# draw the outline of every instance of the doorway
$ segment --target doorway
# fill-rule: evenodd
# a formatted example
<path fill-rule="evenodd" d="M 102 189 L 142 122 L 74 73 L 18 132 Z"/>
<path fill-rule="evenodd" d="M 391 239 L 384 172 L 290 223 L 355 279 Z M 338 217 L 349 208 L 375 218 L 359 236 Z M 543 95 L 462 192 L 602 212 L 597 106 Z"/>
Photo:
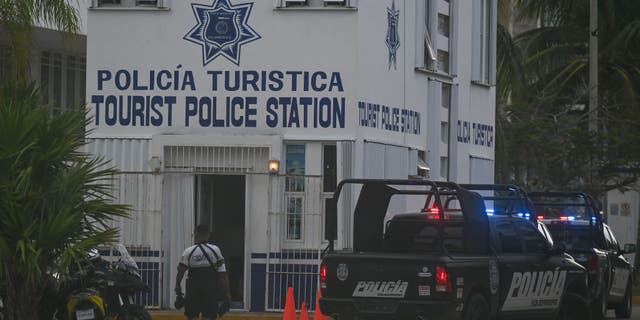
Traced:
<path fill-rule="evenodd" d="M 196 179 L 196 224 L 207 224 L 211 232 L 210 242 L 219 246 L 224 257 L 229 279 L 232 298 L 231 308 L 236 309 L 244 309 L 244 300 L 245 232 L 245 175 L 198 175 Z"/>

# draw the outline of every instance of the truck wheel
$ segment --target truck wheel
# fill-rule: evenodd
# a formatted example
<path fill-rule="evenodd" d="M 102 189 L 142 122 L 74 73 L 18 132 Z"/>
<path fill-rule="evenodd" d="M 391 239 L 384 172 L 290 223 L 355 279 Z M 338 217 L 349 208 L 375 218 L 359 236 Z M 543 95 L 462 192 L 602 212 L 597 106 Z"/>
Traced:
<path fill-rule="evenodd" d="M 631 282 L 629 282 L 626 289 L 625 294 L 624 300 L 620 304 L 615 307 L 615 313 L 617 318 L 622 318 L 626 319 L 630 318 L 632 309 L 632 295 L 631 290 L 632 292 Z"/>
<path fill-rule="evenodd" d="M 592 319 L 595 320 L 601 320 L 605 318 L 607 307 L 606 294 L 607 293 L 603 292 L 591 303 Z"/>
<path fill-rule="evenodd" d="M 557 319 L 560 320 L 588 320 L 592 319 L 591 314 L 590 306 L 588 301 L 581 296 L 575 293 L 571 292 L 566 292 L 564 295 Z"/>
<path fill-rule="evenodd" d="M 485 320 L 489 319 L 489 309 L 488 304 L 484 296 L 478 293 L 473 293 L 464 305 L 463 320 Z"/>

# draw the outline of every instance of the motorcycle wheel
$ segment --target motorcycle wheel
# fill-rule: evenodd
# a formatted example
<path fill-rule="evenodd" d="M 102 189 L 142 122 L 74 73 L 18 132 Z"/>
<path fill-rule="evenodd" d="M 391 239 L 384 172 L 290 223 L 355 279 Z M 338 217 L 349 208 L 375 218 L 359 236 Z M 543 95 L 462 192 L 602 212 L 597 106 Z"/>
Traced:
<path fill-rule="evenodd" d="M 120 320 L 152 320 L 151 316 L 147 310 L 143 306 L 137 305 L 127 305 L 124 309 L 118 318 Z"/>

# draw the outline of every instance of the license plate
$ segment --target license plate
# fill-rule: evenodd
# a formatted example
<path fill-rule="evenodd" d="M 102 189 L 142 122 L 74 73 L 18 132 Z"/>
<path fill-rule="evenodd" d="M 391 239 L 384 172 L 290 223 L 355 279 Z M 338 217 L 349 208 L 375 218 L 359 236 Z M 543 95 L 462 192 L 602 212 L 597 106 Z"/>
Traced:
<path fill-rule="evenodd" d="M 76 313 L 76 319 L 79 320 L 94 320 L 95 318 L 94 311 L 93 309 L 89 309 L 87 310 L 77 310 Z"/>

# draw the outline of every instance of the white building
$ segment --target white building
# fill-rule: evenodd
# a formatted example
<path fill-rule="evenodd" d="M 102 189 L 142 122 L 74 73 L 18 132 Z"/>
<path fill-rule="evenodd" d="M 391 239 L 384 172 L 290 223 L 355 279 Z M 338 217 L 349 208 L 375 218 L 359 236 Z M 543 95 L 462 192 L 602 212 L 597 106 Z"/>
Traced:
<path fill-rule="evenodd" d="M 317 268 L 320 252 L 326 245 L 324 225 L 325 200 L 330 197 L 337 181 L 346 178 L 414 178 L 428 174 L 430 179 L 478 183 L 493 182 L 494 150 L 496 0 L 423 0 L 91 0 L 82 12 L 86 35 L 86 102 L 93 119 L 88 131 L 89 151 L 108 159 L 123 172 L 116 180 L 116 200 L 133 206 L 133 218 L 119 222 L 123 238 L 154 291 L 140 299 L 150 306 L 171 307 L 176 266 L 182 250 L 192 242 L 192 230 L 197 223 L 209 223 L 230 267 L 234 308 L 256 311 L 282 309 L 287 286 L 294 286 L 298 305 L 304 300 L 313 310 L 317 288 Z M 341 197 L 338 213 L 338 247 L 349 248 L 351 240 L 351 210 L 355 195 Z M 64 67 L 45 70 L 62 84 L 53 86 L 62 94 L 68 85 Z M 393 211 L 416 209 L 406 203 L 394 204 Z M 269 164 L 279 164 L 279 171 L 269 173 Z"/>

